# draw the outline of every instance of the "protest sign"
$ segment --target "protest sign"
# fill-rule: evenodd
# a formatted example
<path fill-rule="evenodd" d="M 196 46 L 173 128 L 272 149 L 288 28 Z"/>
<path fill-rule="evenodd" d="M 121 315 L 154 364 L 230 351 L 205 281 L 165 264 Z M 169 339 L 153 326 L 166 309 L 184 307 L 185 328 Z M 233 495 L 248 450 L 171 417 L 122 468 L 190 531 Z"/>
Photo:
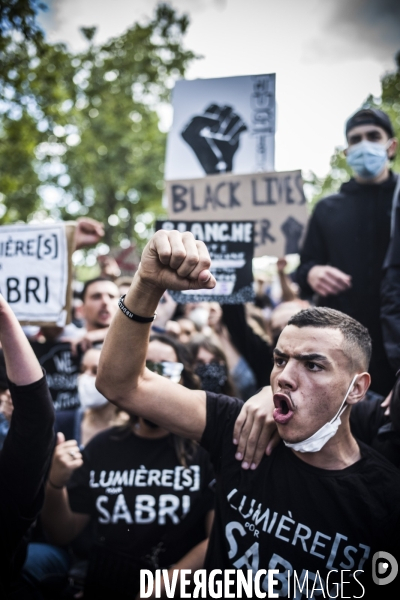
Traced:
<path fill-rule="evenodd" d="M 173 123 L 168 136 L 166 157 L 165 180 L 195 178 L 224 172 L 243 173 L 251 173 L 259 170 L 266 171 L 274 171 L 275 97 L 275 74 L 263 75 L 177 81 L 173 93 L 173 106 L 174 112 Z"/>
<path fill-rule="evenodd" d="M 236 175 L 230 174 L 209 176 L 200 179 L 167 181 L 168 215 L 171 221 L 184 220 L 208 221 L 223 220 L 230 221 L 251 220 L 255 221 L 255 256 L 269 255 L 278 257 L 298 252 L 309 216 L 302 186 L 301 171 L 286 172 L 258 173 L 246 175 Z"/>
<path fill-rule="evenodd" d="M 124 248 L 118 247 L 111 248 L 109 255 L 116 260 L 117 264 L 121 271 L 121 276 L 129 276 L 133 277 L 137 269 L 140 262 L 140 254 L 137 249 L 136 244 L 130 244 L 129 246 Z"/>
<path fill-rule="evenodd" d="M 0 227 L 0 290 L 21 323 L 29 323 L 36 324 L 51 323 L 63 325 L 67 322 L 68 300 L 69 268 L 73 246 L 72 240 L 73 232 L 73 225 L 68 229 L 69 235 L 67 239 L 66 227 L 64 223 L 55 223 L 50 225 L 46 224 L 34 225 L 13 225 Z"/>
<path fill-rule="evenodd" d="M 61 341 L 49 341 L 41 342 L 32 340 L 31 345 L 36 356 L 46 372 L 46 378 L 56 411 L 63 410 L 71 410 L 81 407 L 78 390 L 78 376 L 80 372 L 80 365 L 83 354 L 78 344 L 76 353 L 72 353 L 70 343 Z"/>
<path fill-rule="evenodd" d="M 181 303 L 207 301 L 214 301 L 224 304 L 239 304 L 253 300 L 254 294 L 252 283 L 253 279 L 252 272 L 252 262 L 254 246 L 254 238 L 253 234 L 254 226 L 253 222 L 199 222 L 177 221 L 156 221 L 156 229 L 190 231 L 195 238 L 205 243 L 209 251 L 212 263 L 211 270 L 217 282 L 216 287 L 211 290 L 190 290 L 181 292 L 169 291 L 175 301 Z"/>

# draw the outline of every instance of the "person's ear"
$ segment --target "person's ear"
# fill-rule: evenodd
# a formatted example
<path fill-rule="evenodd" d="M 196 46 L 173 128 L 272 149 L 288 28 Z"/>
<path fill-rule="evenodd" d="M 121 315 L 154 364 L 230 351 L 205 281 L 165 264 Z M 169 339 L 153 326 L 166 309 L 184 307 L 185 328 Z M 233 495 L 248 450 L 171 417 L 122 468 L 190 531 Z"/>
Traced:
<path fill-rule="evenodd" d="M 388 158 L 391 159 L 395 157 L 398 146 L 398 142 L 397 138 L 393 138 L 387 149 Z"/>
<path fill-rule="evenodd" d="M 353 387 L 347 398 L 347 404 L 351 405 L 357 403 L 362 400 L 365 396 L 367 392 L 371 382 L 371 378 L 369 373 L 363 372 L 357 376 L 357 378 L 353 385 Z"/>

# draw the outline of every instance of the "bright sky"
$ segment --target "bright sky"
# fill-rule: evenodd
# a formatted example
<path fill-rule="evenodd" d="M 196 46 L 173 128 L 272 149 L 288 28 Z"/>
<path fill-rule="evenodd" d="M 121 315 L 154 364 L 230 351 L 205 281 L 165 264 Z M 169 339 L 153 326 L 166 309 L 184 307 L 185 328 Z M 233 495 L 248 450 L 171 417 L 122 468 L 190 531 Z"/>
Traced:
<path fill-rule="evenodd" d="M 185 41 L 186 47 L 204 58 L 195 62 L 187 74 L 188 79 L 276 72 L 277 79 L 276 170 L 301 169 L 323 175 L 329 171 L 329 160 L 336 146 L 344 146 L 344 122 L 363 102 L 369 94 L 380 96 L 380 78 L 386 71 L 395 69 L 394 56 L 400 48 L 400 0 L 175 0 L 169 3 L 179 10 L 189 14 L 191 22 Z M 79 31 L 80 26 L 98 26 L 96 42 L 102 42 L 113 36 L 117 36 L 137 20 L 143 20 L 150 16 L 157 2 L 152 0 L 46 0 L 50 10 L 40 19 L 50 41 L 64 41 L 74 50 L 84 49 L 85 42 Z"/>

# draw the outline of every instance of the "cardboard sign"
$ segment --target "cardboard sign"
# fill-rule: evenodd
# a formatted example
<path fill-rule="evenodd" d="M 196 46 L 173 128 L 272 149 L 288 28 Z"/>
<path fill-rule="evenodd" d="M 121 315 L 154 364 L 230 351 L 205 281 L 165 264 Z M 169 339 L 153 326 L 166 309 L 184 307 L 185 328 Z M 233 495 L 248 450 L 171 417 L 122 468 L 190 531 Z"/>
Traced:
<path fill-rule="evenodd" d="M 171 221 L 186 220 L 213 221 L 217 220 L 236 221 L 251 219 L 255 221 L 255 256 L 269 255 L 279 257 L 298 252 L 305 231 L 309 216 L 305 197 L 303 192 L 301 171 L 288 172 L 258 173 L 247 175 L 215 175 L 199 179 L 171 181 L 167 182 L 168 212 Z"/>
<path fill-rule="evenodd" d="M 239 304 L 254 300 L 252 262 L 254 247 L 253 222 L 216 222 L 156 221 L 156 229 L 190 231 L 195 238 L 205 243 L 209 251 L 212 263 L 211 270 L 217 282 L 216 287 L 211 290 L 191 290 L 180 292 L 173 291 L 169 292 L 175 301 L 181 303 L 208 301 L 215 301 L 221 304 Z"/>
<path fill-rule="evenodd" d="M 16 225 L 0 227 L 0 291 L 10 305 L 20 322 L 36 324 L 50 323 L 62 325 L 66 324 L 68 308 L 67 294 L 68 290 L 70 255 L 69 248 L 70 244 L 66 234 L 66 228 L 64 223 L 35 225 Z"/>
<path fill-rule="evenodd" d="M 257 171 L 274 171 L 275 97 L 275 74 L 208 79 L 201 79 L 189 81 L 183 80 L 177 82 L 173 92 L 173 105 L 174 113 L 173 124 L 168 136 L 166 158 L 165 179 L 170 180 L 202 177 L 207 175 L 227 172 L 238 173 L 251 173 Z"/>

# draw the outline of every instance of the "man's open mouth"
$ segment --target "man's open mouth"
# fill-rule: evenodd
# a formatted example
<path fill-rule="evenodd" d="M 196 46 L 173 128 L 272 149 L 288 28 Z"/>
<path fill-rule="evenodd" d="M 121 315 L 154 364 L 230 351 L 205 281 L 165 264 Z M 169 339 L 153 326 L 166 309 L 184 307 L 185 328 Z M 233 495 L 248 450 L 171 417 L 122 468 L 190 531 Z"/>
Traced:
<path fill-rule="evenodd" d="M 292 403 L 290 398 L 286 394 L 280 393 L 276 393 L 273 397 L 275 408 L 273 413 L 273 417 L 276 422 L 280 424 L 286 424 L 292 417 L 294 413 Z"/>

